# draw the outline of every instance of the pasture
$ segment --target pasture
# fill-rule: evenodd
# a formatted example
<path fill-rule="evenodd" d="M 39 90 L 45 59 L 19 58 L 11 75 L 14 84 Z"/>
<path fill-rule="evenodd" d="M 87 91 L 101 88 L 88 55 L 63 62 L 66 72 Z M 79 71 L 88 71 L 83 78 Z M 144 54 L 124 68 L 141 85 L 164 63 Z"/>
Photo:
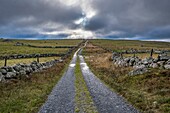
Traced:
<path fill-rule="evenodd" d="M 166 42 L 162 42 L 150 41 L 146 41 L 130 40 L 107 40 L 101 39 L 97 39 L 95 40 L 91 40 L 89 41 L 95 45 L 101 46 L 107 48 L 108 48 L 115 51 L 119 51 L 121 52 L 123 50 L 137 49 L 138 50 L 149 50 L 153 49 L 158 50 L 170 50 L 170 43 Z"/>
<path fill-rule="evenodd" d="M 115 66 L 111 60 L 112 54 L 111 52 L 106 51 L 102 48 L 100 47 L 109 48 L 113 50 L 119 51 L 122 49 L 120 48 L 127 49 L 133 48 L 140 49 L 152 49 L 150 48 L 165 50 L 170 50 L 170 43 L 158 42 L 154 42 L 132 41 L 124 41 L 102 40 L 90 40 L 83 52 L 85 59 L 93 73 L 98 77 L 105 83 L 113 90 L 124 97 L 126 100 L 132 104 L 142 112 L 151 113 L 169 113 L 170 109 L 170 95 L 170 86 L 169 82 L 170 74 L 170 70 L 161 69 L 157 68 L 155 69 L 151 69 L 146 73 L 141 75 L 133 76 L 129 76 L 128 74 L 132 69 L 132 67 L 119 67 Z M 147 58 L 151 55 L 148 53 L 144 53 L 140 54 L 135 55 L 143 59 L 147 57 Z M 124 57 L 132 56 L 135 54 L 123 54 Z M 154 54 L 153 57 L 156 58 L 158 54 Z M 144 47 L 141 47 L 140 44 L 144 44 Z M 99 45 L 100 46 L 95 46 L 95 45 Z"/>
<path fill-rule="evenodd" d="M 56 46 L 75 46 L 79 44 L 82 40 L 4 40 L 0 39 L 0 56 L 4 56 L 20 54 L 66 54 L 64 53 L 68 52 L 69 48 L 39 48 L 29 47 L 24 45 L 18 46 L 16 46 L 16 43 L 31 44 L 29 45 L 40 46 L 51 46 L 55 47 Z M 29 63 L 36 60 L 36 58 L 28 58 L 24 59 L 14 59 L 8 60 L 7 64 L 8 66 L 13 65 L 17 63 Z M 44 62 L 49 61 L 53 59 L 60 59 L 57 57 L 48 57 L 44 58 L 40 58 L 40 62 Z M 3 66 L 4 66 L 4 60 L 0 60 L 0 67 Z"/>

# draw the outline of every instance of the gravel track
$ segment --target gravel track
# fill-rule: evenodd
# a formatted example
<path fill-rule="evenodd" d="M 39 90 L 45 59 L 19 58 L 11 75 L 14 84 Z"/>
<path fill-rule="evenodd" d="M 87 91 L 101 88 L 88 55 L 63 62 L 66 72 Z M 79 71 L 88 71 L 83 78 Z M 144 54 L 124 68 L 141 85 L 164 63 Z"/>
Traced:
<path fill-rule="evenodd" d="M 83 56 L 81 55 L 79 55 L 81 68 L 82 72 L 83 75 L 86 82 L 88 88 L 95 103 L 99 112 L 100 113 L 139 113 L 139 111 L 137 110 L 132 106 L 126 102 L 123 98 L 119 96 L 115 93 L 112 91 L 105 85 L 92 73 L 87 65 L 84 60 Z"/>
<path fill-rule="evenodd" d="M 99 112 L 100 113 L 140 113 L 134 107 L 129 104 L 121 97 L 112 91 L 105 85 L 92 73 L 87 65 L 84 60 L 83 56 L 81 55 L 79 55 L 80 61 L 80 65 L 82 72 L 84 78 L 91 95 L 94 102 Z M 58 83 L 53 89 L 51 93 L 48 97 L 47 101 L 45 103 L 40 109 L 39 113 L 74 113 L 75 111 L 75 77 L 74 72 L 77 59 L 77 52 L 81 53 L 82 50 L 79 49 L 74 55 L 72 60 L 68 68 L 68 69 L 64 75 Z"/>
<path fill-rule="evenodd" d="M 75 105 L 75 88 L 74 84 L 75 80 L 74 71 L 76 63 L 77 57 L 77 52 L 80 50 L 77 50 L 77 51 L 74 55 L 72 60 L 68 68 L 68 69 L 64 75 L 58 83 L 53 89 L 51 93 L 48 97 L 47 101 L 45 103 L 40 109 L 39 113 L 74 113 Z"/>

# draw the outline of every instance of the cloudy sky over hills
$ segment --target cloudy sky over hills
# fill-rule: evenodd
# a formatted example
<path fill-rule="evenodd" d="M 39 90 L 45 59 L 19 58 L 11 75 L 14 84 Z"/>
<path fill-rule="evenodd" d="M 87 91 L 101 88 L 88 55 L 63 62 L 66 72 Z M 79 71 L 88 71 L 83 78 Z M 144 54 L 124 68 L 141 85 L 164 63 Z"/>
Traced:
<path fill-rule="evenodd" d="M 0 37 L 13 38 L 38 38 L 42 39 L 59 38 L 99 38 L 122 39 L 130 39 L 153 40 L 159 40 L 170 41 L 170 0 L 0 0 Z"/>

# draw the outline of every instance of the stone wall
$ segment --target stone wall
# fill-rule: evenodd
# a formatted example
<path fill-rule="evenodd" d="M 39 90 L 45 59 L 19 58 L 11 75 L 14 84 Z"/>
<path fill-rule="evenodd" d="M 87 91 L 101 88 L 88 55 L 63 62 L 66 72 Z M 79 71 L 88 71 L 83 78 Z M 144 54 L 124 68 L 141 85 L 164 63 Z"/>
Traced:
<path fill-rule="evenodd" d="M 44 57 L 55 57 L 53 56 L 57 57 L 61 57 L 66 55 L 68 53 L 58 54 L 52 53 L 49 53 L 45 54 L 17 54 L 5 56 L 0 56 L 0 60 L 2 60 L 6 58 L 9 59 L 18 59 L 27 58 L 31 58 Z"/>
<path fill-rule="evenodd" d="M 131 48 L 132 49 L 128 49 L 124 50 L 126 49 L 122 50 L 120 50 L 122 51 L 117 53 L 121 54 L 131 54 L 144 53 L 149 53 L 152 51 L 150 50 L 143 49 L 139 50 L 135 49 Z M 169 52 L 170 54 L 170 50 L 164 50 L 158 49 L 154 49 L 153 53 L 157 54 L 161 54 Z M 106 48 L 102 46 L 95 44 L 91 43 L 95 46 L 97 46 L 109 52 L 115 52 L 115 51 L 109 48 Z"/>
<path fill-rule="evenodd" d="M 16 46 L 25 46 L 37 48 L 73 48 L 78 46 L 38 46 L 24 43 L 17 42 L 13 45 Z"/>
<path fill-rule="evenodd" d="M 120 67 L 126 67 L 130 66 L 133 67 L 133 71 L 130 72 L 129 75 L 134 75 L 143 74 L 148 71 L 148 68 L 157 68 L 166 69 L 170 69 L 170 56 L 165 55 L 167 54 L 162 54 L 158 55 L 158 58 L 155 58 L 155 59 L 151 57 L 149 58 L 141 59 L 138 57 L 124 57 L 119 53 L 114 52 L 112 58 L 114 64 Z"/>
<path fill-rule="evenodd" d="M 0 56 L 0 60 L 2 60 L 6 58 L 9 59 L 15 59 L 30 58 L 45 57 L 60 57 L 64 58 L 70 54 L 71 52 L 72 54 L 72 51 L 79 47 L 81 44 L 85 42 L 85 40 L 84 40 L 81 42 L 76 46 L 56 46 L 55 48 L 69 48 L 67 52 L 65 53 L 58 54 L 54 53 L 39 54 L 16 54 L 5 56 Z M 54 47 L 51 47 L 47 46 L 49 47 L 45 46 L 34 46 L 38 48 L 44 47 L 42 48 L 48 47 L 46 48 L 50 47 L 48 48 L 52 48 Z M 16 46 L 18 44 L 22 44 L 18 42 L 14 45 Z M 21 43 L 24 45 L 27 45 L 25 44 Z"/>
<path fill-rule="evenodd" d="M 40 71 L 44 69 L 49 68 L 54 65 L 58 62 L 62 62 L 62 60 L 51 60 L 51 61 L 43 63 L 39 63 L 35 61 L 30 64 L 26 64 L 22 63 L 11 66 L 1 67 L 0 70 L 0 82 L 3 81 L 7 80 L 8 79 L 18 78 L 22 76 L 29 76 L 31 73 Z"/>
<path fill-rule="evenodd" d="M 64 60 L 72 54 L 72 52 L 73 52 L 80 46 L 82 46 L 80 45 L 86 41 L 84 40 L 75 47 L 69 49 L 67 53 L 59 55 L 62 57 L 61 58 L 60 60 L 52 60 L 48 62 L 43 63 L 39 63 L 35 61 L 30 64 L 26 64 L 22 63 L 11 66 L 0 67 L 0 82 L 1 82 L 5 81 L 9 79 L 20 78 L 22 76 L 28 77 L 31 73 L 40 71 L 44 69 L 49 68 L 59 62 L 63 62 L 63 60 Z M 11 58 L 18 58 L 37 57 L 37 55 L 35 54 L 31 55 L 28 56 L 26 55 L 22 55 L 14 56 L 16 55 L 12 56 L 11 54 Z M 40 57 L 49 56 L 55 55 L 57 55 L 59 54 L 40 54 L 39 58 Z"/>

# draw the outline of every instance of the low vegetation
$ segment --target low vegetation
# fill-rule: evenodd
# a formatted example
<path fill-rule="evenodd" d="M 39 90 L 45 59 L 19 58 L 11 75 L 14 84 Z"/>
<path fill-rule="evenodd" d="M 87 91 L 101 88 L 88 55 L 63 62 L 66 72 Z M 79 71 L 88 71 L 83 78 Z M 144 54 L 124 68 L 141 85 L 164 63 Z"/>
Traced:
<path fill-rule="evenodd" d="M 76 91 L 76 95 L 75 99 L 76 101 L 76 105 L 75 112 L 80 113 L 97 113 L 97 110 L 95 106 L 89 91 L 84 80 L 80 67 L 80 65 L 79 60 L 76 65 L 75 74 L 76 78 L 75 83 Z"/>
<path fill-rule="evenodd" d="M 89 41 L 95 45 L 101 46 L 107 48 L 111 49 L 115 51 L 119 51 L 132 49 L 143 50 L 152 50 L 150 49 L 170 50 L 170 43 L 166 42 L 159 42 L 149 41 L 145 41 L 129 40 L 104 40 L 97 39 L 95 40 L 94 40 Z"/>
<path fill-rule="evenodd" d="M 52 47 L 59 46 L 75 46 L 83 40 L 74 39 L 76 40 L 71 39 L 67 39 L 61 40 L 63 39 L 59 40 L 19 40 L 20 43 L 25 43 L 36 46 L 54 46 Z"/>
<path fill-rule="evenodd" d="M 40 48 L 35 48 L 23 46 L 13 46 L 13 44 L 0 44 L 0 56 L 6 56 L 14 54 L 40 54 L 53 53 L 57 54 L 61 53 L 65 53 L 69 50 L 66 48 L 42 48 L 44 49 Z"/>
<path fill-rule="evenodd" d="M 64 53 L 68 51 L 68 48 L 42 48 L 44 49 L 40 48 L 36 48 L 24 46 L 14 46 L 17 42 L 27 44 L 38 46 L 75 46 L 83 40 L 11 40 L 3 41 L 5 40 L 0 40 L 0 56 L 3 56 L 15 54 L 37 54 L 54 53 L 58 54 L 60 53 Z"/>
<path fill-rule="evenodd" d="M 0 83 L 0 112 L 3 113 L 26 113 L 31 112 L 36 113 L 40 107 L 45 101 L 47 99 L 47 95 L 51 92 L 52 89 L 56 84 L 59 80 L 63 74 L 70 60 L 70 58 L 61 63 L 58 63 L 54 66 L 48 69 L 41 72 L 34 73 L 28 78 L 22 78 L 19 80 L 10 80 L 9 82 L 5 83 Z"/>
<path fill-rule="evenodd" d="M 170 95 L 170 70 L 154 69 L 149 69 L 151 70 L 147 73 L 143 75 L 131 76 L 128 75 L 128 72 L 132 69 L 130 68 L 124 68 L 116 67 L 112 62 L 110 59 L 112 55 L 112 53 L 108 53 L 102 49 L 96 46 L 92 46 L 90 43 L 83 52 L 84 56 L 85 54 L 85 59 L 92 70 L 96 75 L 97 76 L 111 88 L 118 93 L 124 97 L 132 104 L 138 109 L 142 112 L 157 113 L 168 113 L 170 110 Z"/>
<path fill-rule="evenodd" d="M 7 60 L 7 66 L 11 66 L 22 62 L 23 63 L 29 64 L 34 61 L 37 61 L 37 58 L 26 58 L 24 59 L 13 59 Z M 39 58 L 39 62 L 41 63 L 56 59 L 60 59 L 60 57 L 41 57 L 43 58 Z M 5 60 L 0 60 L 0 67 L 4 66 L 4 64 Z"/>

